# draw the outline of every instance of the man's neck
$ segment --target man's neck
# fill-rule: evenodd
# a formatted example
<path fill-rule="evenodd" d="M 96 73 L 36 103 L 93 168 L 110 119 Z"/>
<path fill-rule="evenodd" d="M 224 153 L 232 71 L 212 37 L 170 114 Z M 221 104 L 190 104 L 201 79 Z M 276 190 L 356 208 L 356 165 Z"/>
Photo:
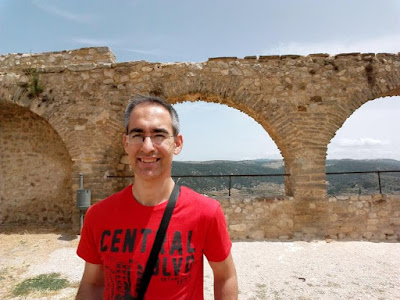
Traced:
<path fill-rule="evenodd" d="M 170 177 L 165 180 L 159 181 L 153 181 L 139 180 L 135 179 L 134 184 L 132 188 L 132 192 L 135 199 L 141 204 L 145 206 L 154 206 L 159 204 L 168 200 L 170 195 L 172 192 L 174 186 L 174 182 L 171 177 Z"/>

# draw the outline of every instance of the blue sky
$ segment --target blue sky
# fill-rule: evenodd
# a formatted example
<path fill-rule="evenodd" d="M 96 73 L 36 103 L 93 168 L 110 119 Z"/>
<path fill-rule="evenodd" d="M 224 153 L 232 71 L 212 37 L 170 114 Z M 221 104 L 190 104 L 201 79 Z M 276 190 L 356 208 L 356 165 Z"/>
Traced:
<path fill-rule="evenodd" d="M 109 46 L 119 62 L 141 60 L 156 62 L 206 61 L 209 57 L 258 55 L 328 53 L 333 54 L 348 52 L 400 52 L 400 0 L 337 0 L 333 1 L 317 0 L 256 0 L 239 1 L 235 0 L 184 0 L 147 0 L 143 1 L 125 0 L 0 0 L 0 54 L 15 53 L 36 53 L 96 46 Z M 182 130 L 185 139 L 184 150 L 176 159 L 187 160 L 281 158 L 279 152 L 267 133 L 252 119 L 236 110 L 216 104 L 186 103 L 176 105 L 181 116 Z M 400 114 L 400 97 L 392 97 L 369 102 L 356 111 L 338 132 L 328 148 L 328 158 L 392 158 L 400 160 L 400 123 L 396 120 Z"/>

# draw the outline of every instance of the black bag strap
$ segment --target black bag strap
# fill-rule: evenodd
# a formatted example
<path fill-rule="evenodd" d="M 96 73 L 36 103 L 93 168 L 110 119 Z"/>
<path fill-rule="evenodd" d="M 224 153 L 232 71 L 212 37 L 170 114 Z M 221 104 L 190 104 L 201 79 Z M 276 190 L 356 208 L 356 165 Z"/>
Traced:
<path fill-rule="evenodd" d="M 156 262 L 164 240 L 165 236 L 175 205 L 177 199 L 180 191 L 180 186 L 176 182 L 174 187 L 165 210 L 158 230 L 156 235 L 155 240 L 153 245 L 144 271 L 143 276 L 139 283 L 138 296 L 137 300 L 142 300 L 147 290 L 148 285 L 153 274 Z"/>

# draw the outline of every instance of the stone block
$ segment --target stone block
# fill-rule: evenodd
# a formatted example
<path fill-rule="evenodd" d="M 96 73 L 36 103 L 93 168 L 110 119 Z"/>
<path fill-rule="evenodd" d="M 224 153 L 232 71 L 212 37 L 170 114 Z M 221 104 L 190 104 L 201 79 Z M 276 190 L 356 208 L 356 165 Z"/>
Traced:
<path fill-rule="evenodd" d="M 367 231 L 370 232 L 376 232 L 377 230 L 377 226 L 373 225 L 368 225 L 366 228 Z"/>
<path fill-rule="evenodd" d="M 360 201 L 371 201 L 372 199 L 371 195 L 361 195 L 359 198 Z"/>
<path fill-rule="evenodd" d="M 245 232 L 247 229 L 247 225 L 242 223 L 243 224 L 237 224 L 229 225 L 229 229 L 233 231 Z"/>
<path fill-rule="evenodd" d="M 383 200 L 381 199 L 383 199 L 383 195 L 379 194 L 374 194 L 376 195 L 372 195 L 371 197 L 373 201 Z"/>
<path fill-rule="evenodd" d="M 123 155 L 121 158 L 120 162 L 125 165 L 129 165 L 130 164 L 128 155 Z"/>
<path fill-rule="evenodd" d="M 367 219 L 367 224 L 370 225 L 375 225 L 379 224 L 379 219 L 369 219 L 368 221 Z"/>
<path fill-rule="evenodd" d="M 265 238 L 264 233 L 262 230 L 256 230 L 252 232 L 249 235 L 251 239 L 258 240 L 263 240 Z"/>
<path fill-rule="evenodd" d="M 109 84 L 114 84 L 114 80 L 111 78 L 103 80 L 103 82 L 102 83 L 106 85 Z"/>
<path fill-rule="evenodd" d="M 398 234 L 390 234 L 392 235 L 388 235 L 386 236 L 387 240 L 392 241 L 400 241 L 400 235 Z"/>
<path fill-rule="evenodd" d="M 340 217 L 336 214 L 333 214 L 329 216 L 329 222 L 336 222 L 339 218 Z"/>
<path fill-rule="evenodd" d="M 385 217 L 389 215 L 389 212 L 384 210 L 382 210 L 378 212 L 378 215 L 381 217 Z"/>
<path fill-rule="evenodd" d="M 354 230 L 354 226 L 349 224 L 347 224 L 342 226 L 341 225 L 340 230 L 341 232 L 346 233 L 352 232 Z"/>
<path fill-rule="evenodd" d="M 262 208 L 256 208 L 255 210 L 255 214 L 256 213 L 260 214 L 264 212 L 264 209 Z"/>
<path fill-rule="evenodd" d="M 363 238 L 368 239 L 366 240 L 371 240 L 371 239 L 373 235 L 373 233 L 371 232 L 366 232 L 363 234 Z"/>
<path fill-rule="evenodd" d="M 348 212 L 350 213 L 354 213 L 357 209 L 353 206 L 349 206 L 347 209 Z"/>
<path fill-rule="evenodd" d="M 394 225 L 400 225 L 400 218 L 390 218 L 390 223 Z"/>
<path fill-rule="evenodd" d="M 152 67 L 146 66 L 144 67 L 143 68 L 142 66 L 141 71 L 146 72 L 150 72 L 154 69 Z"/>
<path fill-rule="evenodd" d="M 350 238 L 354 240 L 357 240 L 361 238 L 361 233 L 357 232 L 350 232 L 349 235 Z"/>
<path fill-rule="evenodd" d="M 82 63 L 80 64 L 69 64 L 67 67 L 68 70 L 76 72 L 79 71 L 87 71 L 92 70 L 96 68 L 96 65 L 93 63 Z"/>

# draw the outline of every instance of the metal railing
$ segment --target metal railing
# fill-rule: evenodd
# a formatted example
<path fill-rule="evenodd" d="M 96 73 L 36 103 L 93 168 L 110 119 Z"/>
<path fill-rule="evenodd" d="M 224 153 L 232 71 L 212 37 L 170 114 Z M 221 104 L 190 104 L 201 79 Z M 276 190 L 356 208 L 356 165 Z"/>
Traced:
<path fill-rule="evenodd" d="M 207 177 L 211 178 L 215 177 L 220 178 L 228 177 L 229 180 L 228 185 L 228 195 L 231 196 L 232 182 L 232 177 L 265 177 L 290 176 L 290 174 L 227 174 L 223 175 L 172 175 L 173 178 L 196 178 Z"/>
<path fill-rule="evenodd" d="M 378 175 L 378 179 L 379 191 L 381 195 L 382 193 L 381 174 L 382 173 L 400 173 L 400 170 L 389 170 L 385 171 L 362 171 L 344 172 L 327 172 L 326 175 L 334 175 L 353 174 L 368 174 L 375 173 Z"/>
<path fill-rule="evenodd" d="M 228 190 L 229 196 L 231 196 L 232 182 L 232 177 L 273 177 L 282 176 L 286 177 L 291 175 L 285 173 L 283 174 L 230 174 L 208 175 L 172 175 L 173 178 L 225 178 L 227 177 L 229 181 L 228 186 Z M 379 192 L 382 194 L 381 173 L 400 173 L 400 170 L 388 170 L 386 171 L 363 171 L 341 172 L 327 172 L 326 175 L 333 175 L 356 174 L 369 174 L 374 173 L 378 175 Z M 110 175 L 106 178 L 133 178 L 133 176 L 120 176 Z"/>

